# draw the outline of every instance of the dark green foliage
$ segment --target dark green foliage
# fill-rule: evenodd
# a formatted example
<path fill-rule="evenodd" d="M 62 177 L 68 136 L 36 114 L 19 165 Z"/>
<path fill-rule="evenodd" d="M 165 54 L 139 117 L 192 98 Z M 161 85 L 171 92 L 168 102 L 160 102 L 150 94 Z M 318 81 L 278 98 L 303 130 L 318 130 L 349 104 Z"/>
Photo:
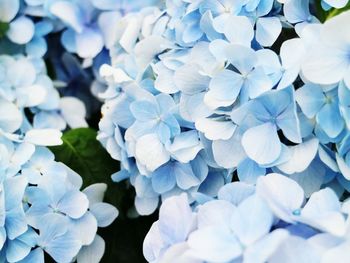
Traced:
<path fill-rule="evenodd" d="M 9 28 L 9 24 L 8 23 L 0 22 L 0 38 L 4 37 L 6 33 Z"/>

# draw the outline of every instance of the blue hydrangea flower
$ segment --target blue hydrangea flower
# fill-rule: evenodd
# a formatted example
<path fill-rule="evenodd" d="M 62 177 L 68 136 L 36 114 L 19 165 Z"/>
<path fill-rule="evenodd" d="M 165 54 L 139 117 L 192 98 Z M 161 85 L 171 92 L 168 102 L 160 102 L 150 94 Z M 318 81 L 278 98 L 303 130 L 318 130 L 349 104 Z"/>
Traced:
<path fill-rule="evenodd" d="M 339 251 L 342 256 L 349 255 L 345 248 L 348 241 L 346 231 L 347 201 L 342 204 L 334 192 L 328 188 L 316 192 L 305 202 L 304 192 L 296 182 L 280 174 L 268 174 L 258 180 L 256 187 L 240 182 L 236 182 L 226 185 L 219 190 L 218 199 L 210 200 L 193 207 L 188 206 L 188 200 L 184 194 L 167 199 L 161 206 L 159 220 L 153 224 L 145 239 L 143 248 L 144 254 L 149 263 L 166 260 L 170 262 L 179 258 L 193 263 L 202 262 L 227 262 L 232 261 L 243 262 L 279 262 L 287 257 L 290 262 L 295 259 L 292 255 L 297 255 L 298 259 L 309 260 L 313 262 L 336 258 L 335 251 Z M 332 242 L 324 242 L 326 239 Z"/>
<path fill-rule="evenodd" d="M 350 86 L 350 82 L 348 79 L 349 74 L 348 71 L 349 55 L 348 51 L 349 41 L 346 36 L 350 34 L 346 33 L 348 29 L 345 25 L 349 22 L 350 12 L 345 12 L 327 21 L 320 30 L 319 37 L 322 41 L 315 42 L 311 51 L 305 59 L 302 68 L 304 76 L 311 82 L 324 85 L 335 84 L 343 79 L 347 86 Z"/>

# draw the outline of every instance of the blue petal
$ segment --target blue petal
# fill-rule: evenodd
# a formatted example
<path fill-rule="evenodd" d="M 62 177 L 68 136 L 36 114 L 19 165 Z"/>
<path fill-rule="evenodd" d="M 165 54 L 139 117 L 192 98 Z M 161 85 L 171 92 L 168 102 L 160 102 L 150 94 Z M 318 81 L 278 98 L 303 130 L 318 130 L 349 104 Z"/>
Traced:
<path fill-rule="evenodd" d="M 287 1 L 284 5 L 283 9 L 285 17 L 289 23 L 297 23 L 307 21 L 310 17 L 311 16 L 309 8 L 309 1 L 301 0 L 295 0 L 293 1 Z"/>
<path fill-rule="evenodd" d="M 296 100 L 300 106 L 304 114 L 309 118 L 313 118 L 320 110 L 325 103 L 326 102 L 325 97 L 323 93 L 322 88 L 318 85 L 308 83 L 296 91 Z"/>
<path fill-rule="evenodd" d="M 335 192 L 328 187 L 313 194 L 301 212 L 300 221 L 321 230 L 332 234 L 338 236 L 344 235 L 346 228 L 345 220 L 344 216 L 341 212 L 341 205 Z"/>
<path fill-rule="evenodd" d="M 176 70 L 174 78 L 175 82 L 177 88 L 183 92 L 184 94 L 191 95 L 198 93 L 207 89 L 209 84 L 209 77 L 199 74 L 198 70 L 195 66 L 191 65 L 185 65 Z"/>
<path fill-rule="evenodd" d="M 175 161 L 174 166 L 174 173 L 176 176 L 176 180 L 177 184 L 181 189 L 186 190 L 194 186 L 196 186 L 200 184 L 200 182 L 193 172 L 192 168 L 190 164 L 183 164 Z"/>
<path fill-rule="evenodd" d="M 159 115 L 159 114 L 155 106 L 155 105 L 148 101 L 136 101 L 132 103 L 131 102 L 130 109 L 131 111 L 134 116 L 137 120 L 143 121 L 147 121 L 151 119 L 155 119 L 160 116 Z"/>
<path fill-rule="evenodd" d="M 249 158 L 255 161 L 259 164 L 264 164 L 271 163 L 276 160 L 277 160 L 280 155 L 282 150 L 282 146 L 277 133 L 277 127 L 273 123 L 267 122 L 267 123 L 248 129 L 244 134 L 242 138 L 242 145 Z"/>
<path fill-rule="evenodd" d="M 236 213 L 234 213 L 230 220 L 231 228 L 238 237 L 240 241 L 243 245 L 248 246 L 252 244 L 270 232 L 270 230 L 273 224 L 274 218 L 272 213 L 268 206 L 265 202 L 261 197 L 256 195 L 252 195 L 245 200 L 239 205 Z"/>
<path fill-rule="evenodd" d="M 183 193 L 182 195 L 166 199 L 160 209 L 159 214 L 159 228 L 160 234 L 162 238 L 166 243 L 171 244 L 175 244 L 186 240 L 191 230 L 194 218 L 192 211 L 189 205 L 187 195 Z"/>
<path fill-rule="evenodd" d="M 97 29 L 85 27 L 81 33 L 77 33 L 76 36 L 76 51 L 79 56 L 83 58 L 93 58 L 95 57 L 102 51 L 104 44 L 102 35 Z"/>
<path fill-rule="evenodd" d="M 84 16 L 80 8 L 76 3 L 67 1 L 54 1 L 50 6 L 50 12 L 54 15 L 60 19 L 69 26 L 73 28 L 75 31 L 79 33 L 83 31 L 84 23 L 85 23 L 84 18 Z"/>
<path fill-rule="evenodd" d="M 288 231 L 287 231 L 283 229 L 278 229 L 273 231 L 269 234 L 256 242 L 252 245 L 247 248 L 244 254 L 244 262 L 249 263 L 263 262 L 267 262 L 269 258 L 289 236 Z"/>
<path fill-rule="evenodd" d="M 228 61 L 235 67 L 237 68 L 240 73 L 244 76 L 246 76 L 253 68 L 256 65 L 257 61 L 257 57 L 254 50 L 248 47 L 243 46 L 239 45 L 230 45 L 225 50 Z"/>
<path fill-rule="evenodd" d="M 138 139 L 136 146 L 136 157 L 138 161 L 142 164 L 146 166 L 149 171 L 153 171 L 162 165 L 169 161 L 170 157 L 169 153 L 168 153 L 156 134 L 148 134 L 150 135 L 145 135 Z"/>
<path fill-rule="evenodd" d="M 1 0 L 0 3 L 1 8 L 0 11 L 0 21 L 5 22 L 9 22 L 15 17 L 19 10 L 20 6 L 20 1 L 18 0 Z"/>
<path fill-rule="evenodd" d="M 316 118 L 317 123 L 318 123 L 329 137 L 334 138 L 338 136 L 344 128 L 345 124 L 339 110 L 338 103 L 334 102 L 332 103 L 328 103 L 324 105 L 324 106 L 317 115 Z"/>
<path fill-rule="evenodd" d="M 57 207 L 60 211 L 74 219 L 80 218 L 87 211 L 89 204 L 89 202 L 86 196 L 86 195 L 79 191 L 75 190 L 72 190 L 67 192 L 59 202 Z"/>
<path fill-rule="evenodd" d="M 9 39 L 13 42 L 17 44 L 25 44 L 27 43 L 33 38 L 35 30 L 34 23 L 28 18 L 24 16 L 21 16 L 12 21 L 10 24 L 9 30 L 7 31 L 7 35 Z"/>
<path fill-rule="evenodd" d="M 257 194 L 264 198 L 268 204 L 270 208 L 275 214 L 279 218 L 287 222 L 294 222 L 292 213 L 300 208 L 304 201 L 304 193 L 302 188 L 294 181 L 282 175 L 278 174 L 270 174 L 264 177 L 261 177 L 258 179 L 256 188 Z"/>
<path fill-rule="evenodd" d="M 269 260 L 270 263 L 281 263 L 279 262 L 291 263 L 295 262 L 295 257 L 289 255 L 293 255 L 298 257 L 298 262 L 316 263 L 320 262 L 320 257 L 319 255 L 312 245 L 307 242 L 307 240 L 300 237 L 290 236 L 282 243 Z"/>
<path fill-rule="evenodd" d="M 223 70 L 212 78 L 209 84 L 209 90 L 206 94 L 204 98 L 205 103 L 211 108 L 213 109 L 232 105 L 235 101 L 241 89 L 243 82 L 243 78 L 238 74 L 232 71 L 228 70 Z"/>
<path fill-rule="evenodd" d="M 256 39 L 262 46 L 269 47 L 273 45 L 279 36 L 282 30 L 282 25 L 279 18 L 275 17 L 265 17 L 267 18 L 261 17 L 263 18 L 259 18 L 256 24 Z"/>
<path fill-rule="evenodd" d="M 44 253 L 42 249 L 40 248 L 38 248 L 30 252 L 30 254 L 22 260 L 17 263 L 30 263 L 34 262 L 39 263 L 44 263 Z"/>
<path fill-rule="evenodd" d="M 105 243 L 103 239 L 98 235 L 97 234 L 93 242 L 88 246 L 83 246 L 81 250 L 79 252 L 77 256 L 77 262 L 100 262 L 102 258 L 105 251 Z"/>
<path fill-rule="evenodd" d="M 198 228 L 203 228 L 209 226 L 225 226 L 229 227 L 230 223 L 229 219 L 237 212 L 236 209 L 237 209 L 232 203 L 222 200 L 215 200 L 206 203 L 199 207 L 197 216 Z"/>
<path fill-rule="evenodd" d="M 251 185 L 241 182 L 235 182 L 233 183 L 227 184 L 220 189 L 218 193 L 218 199 L 228 201 L 237 206 L 243 201 L 253 194 L 254 194 L 255 191 L 255 187 Z"/>
<path fill-rule="evenodd" d="M 113 206 L 107 203 L 98 203 L 90 207 L 91 214 L 92 213 L 93 213 L 97 220 L 98 226 L 101 227 L 106 227 L 110 225 L 116 218 L 118 215 L 118 210 Z"/>
<path fill-rule="evenodd" d="M 47 51 L 47 44 L 44 38 L 38 37 L 34 37 L 26 46 L 26 53 L 30 56 L 40 58 L 44 56 Z"/>
<path fill-rule="evenodd" d="M 258 177 L 262 176 L 266 174 L 266 169 L 262 167 L 261 167 L 255 162 L 248 158 L 247 158 L 239 164 L 237 168 L 237 172 L 239 180 L 246 183 L 251 184 L 255 184 Z"/>
<path fill-rule="evenodd" d="M 158 197 L 152 198 L 142 198 L 136 197 L 135 200 L 135 205 L 137 212 L 141 215 L 149 215 L 153 213 L 157 208 L 158 207 L 159 199 Z"/>
<path fill-rule="evenodd" d="M 229 16 L 227 20 L 225 21 L 224 34 L 231 44 L 238 44 L 243 46 L 250 47 L 252 41 L 254 37 L 254 33 L 253 26 L 251 22 L 248 17 L 242 16 Z"/>
<path fill-rule="evenodd" d="M 215 225 L 203 228 L 193 232 L 190 236 L 187 242 L 190 248 L 191 254 L 198 258 L 211 262 L 229 262 L 239 257 L 242 253 L 242 247 L 237 239 L 227 227 Z"/>

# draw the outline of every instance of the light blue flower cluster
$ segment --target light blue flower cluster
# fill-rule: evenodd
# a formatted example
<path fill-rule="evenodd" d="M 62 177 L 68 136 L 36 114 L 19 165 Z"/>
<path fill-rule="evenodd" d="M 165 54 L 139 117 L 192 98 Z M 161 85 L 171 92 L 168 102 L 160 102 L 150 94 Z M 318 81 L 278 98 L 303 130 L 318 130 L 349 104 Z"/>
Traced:
<path fill-rule="evenodd" d="M 215 197 L 219 188 L 232 180 L 233 176 L 246 183 L 255 184 L 258 178 L 272 171 L 281 173 L 300 183 L 307 196 L 320 189 L 329 186 L 340 196 L 349 189 L 350 163 L 348 126 L 349 86 L 348 74 L 349 56 L 348 41 L 350 16 L 347 12 L 321 24 L 312 11 L 316 6 L 308 1 L 241 0 L 237 1 L 201 0 L 192 2 L 168 0 L 164 10 L 154 7 L 129 14 L 122 19 L 114 38 L 114 46 L 111 50 L 111 66 L 103 65 L 99 70 L 109 87 L 98 95 L 105 100 L 98 138 L 113 158 L 121 161 L 122 170 L 111 177 L 116 181 L 129 178 L 136 190 L 135 207 L 140 214 L 150 214 L 157 208 L 159 200 L 184 192 L 189 193 L 191 203 L 196 195 L 204 194 Z M 282 31 L 294 28 L 298 37 L 289 39 L 280 44 L 278 40 Z"/>
<path fill-rule="evenodd" d="M 160 208 L 159 219 L 152 226 L 145 239 L 143 248 L 144 254 L 148 262 L 186 262 L 190 263 L 211 262 L 247 262 L 251 263 L 266 262 L 341 262 L 350 257 L 349 244 L 349 200 L 340 203 L 337 196 L 333 190 L 327 188 L 314 192 L 306 202 L 303 188 L 293 180 L 277 173 L 258 178 L 256 186 L 240 182 L 230 183 L 221 188 L 218 193 L 218 199 L 208 201 L 193 208 L 189 206 L 186 194 L 167 199 Z"/>
<path fill-rule="evenodd" d="M 54 156 L 46 147 L 36 147 L 30 143 L 14 143 L 1 135 L 0 140 L 0 216 L 0 256 L 1 262 L 44 262 L 44 253 L 48 254 L 57 262 L 72 262 L 73 258 L 80 262 L 99 262 L 103 255 L 105 245 L 103 239 L 96 233 L 98 227 L 105 227 L 112 223 L 119 213 L 113 206 L 103 202 L 103 198 L 106 188 L 106 184 L 94 184 L 81 191 L 82 181 L 81 177 L 63 164 L 54 161 Z"/>
<path fill-rule="evenodd" d="M 62 144 L 60 129 L 64 129 L 67 124 L 73 127 L 85 122 L 84 107 L 78 99 L 67 97 L 61 99 L 51 80 L 47 75 L 44 62 L 40 59 L 31 58 L 20 55 L 14 56 L 1 55 L 0 60 L 0 191 L 0 262 L 44 262 L 44 252 L 48 254 L 57 262 L 70 262 L 75 258 L 80 262 L 99 262 L 103 255 L 105 246 L 102 238 L 96 234 L 98 227 L 105 227 L 112 223 L 119 213 L 113 206 L 103 202 L 103 198 L 106 188 L 106 184 L 95 184 L 81 191 L 82 181 L 81 177 L 64 165 L 54 161 L 54 155 L 45 147 Z M 58 129 L 52 129 L 55 124 Z"/>
<path fill-rule="evenodd" d="M 0 54 L 24 54 L 31 58 L 37 59 L 44 58 L 51 66 L 51 77 L 55 77 L 55 86 L 60 87 L 59 91 L 61 95 L 75 97 L 81 100 L 87 108 L 87 115 L 99 111 L 100 104 L 93 95 L 99 90 L 105 88 L 105 84 L 98 75 L 98 68 L 103 63 L 109 63 L 108 51 L 110 47 L 121 19 L 126 13 L 136 11 L 145 6 L 161 4 L 159 0 L 132 1 L 116 0 L 101 1 L 91 0 L 1 0 L 0 5 L 0 24 L 9 26 L 5 31 L 0 33 L 6 36 L 0 38 Z M 44 115 L 43 118 L 49 118 L 50 123 L 54 128 L 66 126 L 58 118 Z M 74 101 L 74 107 L 78 108 L 81 114 L 86 111 L 82 109 L 81 102 Z M 79 123 L 80 127 L 85 123 Z"/>
<path fill-rule="evenodd" d="M 44 37 L 51 33 L 64 31 L 61 38 L 62 43 L 67 50 L 72 53 L 76 53 L 82 58 L 87 58 L 91 59 L 97 56 L 101 52 L 104 47 L 109 47 L 109 34 L 113 32 L 114 25 L 116 25 L 122 14 L 136 10 L 148 5 L 157 4 L 157 1 L 152 0 L 144 1 L 132 1 L 114 0 L 102 1 L 90 0 L 86 1 L 78 0 L 33 0 L 1 0 L 0 22 L 9 23 L 9 29 L 7 32 L 7 36 L 13 43 L 21 45 L 26 45 L 26 51 L 29 56 L 42 57 L 47 51 L 47 44 Z"/>

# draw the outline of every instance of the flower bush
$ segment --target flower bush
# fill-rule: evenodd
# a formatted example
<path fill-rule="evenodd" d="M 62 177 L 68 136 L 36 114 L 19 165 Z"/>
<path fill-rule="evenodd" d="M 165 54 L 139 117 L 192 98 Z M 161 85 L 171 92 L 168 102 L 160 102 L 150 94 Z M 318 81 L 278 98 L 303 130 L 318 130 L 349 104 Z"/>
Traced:
<path fill-rule="evenodd" d="M 349 233 L 350 149 L 350 26 L 350 3 L 346 0 L 152 0 L 142 1 L 102 0 L 0 0 L 0 262 L 140 262 L 143 256 L 148 262 L 344 262 L 349 256 Z M 159 210 L 159 220 L 154 222 Z"/>

